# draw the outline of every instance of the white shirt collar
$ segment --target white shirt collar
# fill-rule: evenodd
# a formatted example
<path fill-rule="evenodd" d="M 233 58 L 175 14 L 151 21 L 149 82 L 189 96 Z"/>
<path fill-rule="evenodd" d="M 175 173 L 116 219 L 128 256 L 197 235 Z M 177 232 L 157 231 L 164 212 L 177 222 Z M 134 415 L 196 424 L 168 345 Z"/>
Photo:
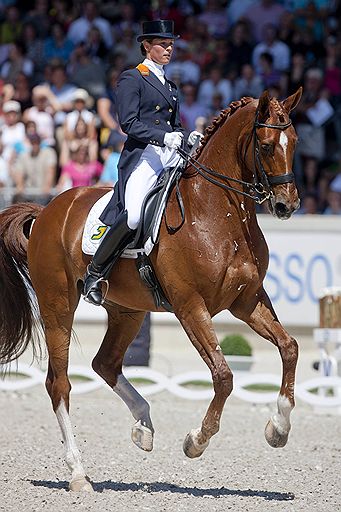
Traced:
<path fill-rule="evenodd" d="M 147 66 L 150 71 L 152 71 L 163 84 L 165 83 L 165 74 L 164 70 L 163 65 L 160 65 L 149 59 L 145 59 L 143 62 L 143 64 Z"/>

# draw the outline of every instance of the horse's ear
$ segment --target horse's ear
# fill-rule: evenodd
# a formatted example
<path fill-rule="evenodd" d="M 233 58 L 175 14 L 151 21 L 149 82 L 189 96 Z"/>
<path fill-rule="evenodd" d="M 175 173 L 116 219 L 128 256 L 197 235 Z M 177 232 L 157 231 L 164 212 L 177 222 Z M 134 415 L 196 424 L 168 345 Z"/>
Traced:
<path fill-rule="evenodd" d="M 264 123 L 269 116 L 269 106 L 270 100 L 269 95 L 267 90 L 265 90 L 262 94 L 259 99 L 258 108 L 258 121 L 262 123 Z"/>
<path fill-rule="evenodd" d="M 290 96 L 286 99 L 282 101 L 282 104 L 285 110 L 288 114 L 297 106 L 301 98 L 303 89 L 302 90 L 302 85 L 297 91 L 297 92 Z"/>

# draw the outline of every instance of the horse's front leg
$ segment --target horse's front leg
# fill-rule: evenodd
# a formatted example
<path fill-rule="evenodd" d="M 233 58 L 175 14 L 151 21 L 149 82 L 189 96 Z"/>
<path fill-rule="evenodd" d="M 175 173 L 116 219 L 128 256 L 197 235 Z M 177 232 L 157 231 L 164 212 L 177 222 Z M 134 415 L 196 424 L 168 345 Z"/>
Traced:
<path fill-rule="evenodd" d="M 270 446 L 275 447 L 282 447 L 286 444 L 291 426 L 290 421 L 290 414 L 295 405 L 294 392 L 296 366 L 298 358 L 298 345 L 295 339 L 288 334 L 279 321 L 273 309 L 271 302 L 264 289 L 262 289 L 251 297 L 243 295 L 233 306 L 230 311 L 238 318 L 243 320 L 258 334 L 273 343 L 279 350 L 282 362 L 282 381 L 277 403 L 277 412 L 271 417 L 266 426 L 265 431 L 265 437 Z M 249 309 L 249 313 L 246 313 L 245 303 Z"/>
<path fill-rule="evenodd" d="M 231 394 L 233 387 L 233 377 L 223 355 L 215 333 L 210 315 L 205 305 L 204 300 L 200 297 L 196 297 L 174 312 L 177 316 L 191 341 L 211 371 L 213 382 L 214 392 L 214 396 L 209 406 L 200 428 L 193 430 L 186 436 L 183 447 L 185 453 L 189 458 L 199 457 L 204 451 L 208 445 L 211 437 L 219 431 L 221 414 L 227 397 Z"/>
<path fill-rule="evenodd" d="M 101 346 L 92 363 L 93 368 L 125 403 L 128 407 L 136 421 L 132 428 L 131 438 L 136 445 L 141 449 L 145 451 L 151 451 L 153 448 L 153 440 L 154 430 L 150 416 L 150 408 L 147 402 L 124 376 L 122 372 L 122 361 L 127 348 L 138 332 L 145 316 L 145 312 L 137 312 L 124 308 L 120 306 L 105 304 L 105 307 L 108 313 L 108 328 Z"/>

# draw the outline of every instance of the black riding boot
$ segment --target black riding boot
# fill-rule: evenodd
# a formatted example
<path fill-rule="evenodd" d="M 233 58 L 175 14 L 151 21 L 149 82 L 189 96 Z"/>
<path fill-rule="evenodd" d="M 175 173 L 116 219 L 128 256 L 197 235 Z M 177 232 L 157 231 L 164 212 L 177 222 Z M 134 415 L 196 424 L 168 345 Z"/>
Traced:
<path fill-rule="evenodd" d="M 109 276 L 113 266 L 128 244 L 133 240 L 136 230 L 131 230 L 127 224 L 127 211 L 119 215 L 114 223 L 111 227 L 95 253 L 93 258 L 87 269 L 84 279 L 83 295 L 86 301 L 98 306 L 102 304 L 104 300 L 102 295 L 101 282 L 107 280 Z"/>

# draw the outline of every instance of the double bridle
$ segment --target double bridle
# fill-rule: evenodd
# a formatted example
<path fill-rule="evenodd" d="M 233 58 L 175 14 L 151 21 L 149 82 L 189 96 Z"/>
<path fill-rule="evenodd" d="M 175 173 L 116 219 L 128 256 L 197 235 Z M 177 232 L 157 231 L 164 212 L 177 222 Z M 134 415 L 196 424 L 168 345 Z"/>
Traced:
<path fill-rule="evenodd" d="M 281 130 L 283 131 L 289 127 L 292 123 L 291 121 L 281 124 L 272 124 L 262 123 L 258 121 L 259 112 L 257 108 L 252 131 L 253 155 L 253 181 L 252 183 L 227 176 L 207 167 L 201 163 L 181 147 L 178 151 L 182 158 L 194 168 L 198 174 L 208 181 L 226 190 L 233 191 L 253 199 L 257 204 L 261 204 L 272 196 L 273 196 L 272 185 L 284 184 L 294 182 L 294 173 L 290 172 L 275 176 L 270 176 L 265 172 L 260 155 L 260 142 L 257 133 L 257 128 L 268 128 Z M 233 182 L 244 186 L 247 190 L 240 190 L 230 185 L 225 182 Z M 244 157 L 244 164 L 247 150 L 250 143 L 246 147 Z"/>

